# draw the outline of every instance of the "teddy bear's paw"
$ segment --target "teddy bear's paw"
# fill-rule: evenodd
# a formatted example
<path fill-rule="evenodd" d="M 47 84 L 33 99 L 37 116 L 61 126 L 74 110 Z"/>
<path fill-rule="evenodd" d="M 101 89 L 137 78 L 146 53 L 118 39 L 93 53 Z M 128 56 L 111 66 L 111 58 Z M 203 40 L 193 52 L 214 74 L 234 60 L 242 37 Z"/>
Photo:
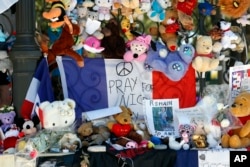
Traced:
<path fill-rule="evenodd" d="M 200 71 L 201 70 L 203 65 L 203 61 L 202 57 L 199 56 L 195 57 L 195 58 L 192 62 L 192 66 L 196 71 Z"/>
<path fill-rule="evenodd" d="M 229 142 L 230 136 L 228 134 L 224 134 L 221 138 L 221 146 L 224 148 L 229 148 Z"/>
<path fill-rule="evenodd" d="M 229 144 L 230 148 L 239 149 L 237 148 L 242 148 L 242 144 L 241 140 L 238 135 L 234 135 L 232 136 L 231 136 L 229 140 Z"/>
<path fill-rule="evenodd" d="M 250 132 L 250 121 L 247 121 L 247 122 L 241 129 L 239 133 L 239 136 L 242 137 L 242 138 L 247 136 Z"/>
<path fill-rule="evenodd" d="M 216 69 L 219 65 L 219 59 L 211 59 L 210 66 L 210 70 L 212 70 Z"/>
<path fill-rule="evenodd" d="M 244 137 L 245 138 L 241 138 L 241 144 L 243 148 L 250 146 L 250 138 Z"/>

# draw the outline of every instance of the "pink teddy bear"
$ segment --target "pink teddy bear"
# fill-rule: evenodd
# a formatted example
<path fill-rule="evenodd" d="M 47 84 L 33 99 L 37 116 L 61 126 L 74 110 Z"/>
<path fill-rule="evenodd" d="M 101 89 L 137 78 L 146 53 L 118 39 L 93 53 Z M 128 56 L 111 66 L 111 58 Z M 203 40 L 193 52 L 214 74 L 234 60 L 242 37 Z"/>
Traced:
<path fill-rule="evenodd" d="M 142 35 L 137 37 L 129 43 L 130 49 L 131 50 L 126 51 L 123 57 L 123 59 L 127 62 L 131 62 L 132 60 L 136 60 L 142 62 L 144 62 L 147 56 L 146 52 L 147 52 L 150 46 L 150 44 L 152 37 L 149 35 L 144 36 Z"/>

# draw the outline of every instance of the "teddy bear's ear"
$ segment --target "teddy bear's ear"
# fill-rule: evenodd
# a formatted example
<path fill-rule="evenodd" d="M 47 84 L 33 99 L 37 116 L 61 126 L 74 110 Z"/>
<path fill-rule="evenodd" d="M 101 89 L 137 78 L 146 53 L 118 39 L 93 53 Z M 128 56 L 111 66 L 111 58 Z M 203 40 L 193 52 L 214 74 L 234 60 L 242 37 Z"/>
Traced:
<path fill-rule="evenodd" d="M 42 110 L 51 103 L 49 101 L 45 101 L 41 103 L 40 102 L 39 108 L 43 109 Z"/>
<path fill-rule="evenodd" d="M 199 40 L 202 36 L 203 35 L 197 35 L 197 40 Z"/>
<path fill-rule="evenodd" d="M 71 109 L 74 109 L 76 106 L 76 104 L 74 100 L 68 98 L 64 100 L 68 105 L 69 107 L 70 105 Z"/>
<path fill-rule="evenodd" d="M 10 113 L 14 118 L 16 115 L 15 111 L 11 111 Z"/>

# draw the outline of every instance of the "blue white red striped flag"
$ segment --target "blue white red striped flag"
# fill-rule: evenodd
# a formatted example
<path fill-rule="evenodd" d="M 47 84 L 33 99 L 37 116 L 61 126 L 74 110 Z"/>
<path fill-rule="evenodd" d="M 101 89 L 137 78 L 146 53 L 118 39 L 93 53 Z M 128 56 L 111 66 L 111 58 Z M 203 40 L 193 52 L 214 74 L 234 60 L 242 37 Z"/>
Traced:
<path fill-rule="evenodd" d="M 44 101 L 50 101 L 50 102 L 54 101 L 54 96 L 49 70 L 47 60 L 46 58 L 43 58 L 39 63 L 35 71 L 34 75 L 32 79 L 29 87 L 27 91 L 26 96 L 23 103 L 21 107 L 21 116 L 25 119 L 31 119 L 32 115 L 35 111 L 35 107 Z"/>

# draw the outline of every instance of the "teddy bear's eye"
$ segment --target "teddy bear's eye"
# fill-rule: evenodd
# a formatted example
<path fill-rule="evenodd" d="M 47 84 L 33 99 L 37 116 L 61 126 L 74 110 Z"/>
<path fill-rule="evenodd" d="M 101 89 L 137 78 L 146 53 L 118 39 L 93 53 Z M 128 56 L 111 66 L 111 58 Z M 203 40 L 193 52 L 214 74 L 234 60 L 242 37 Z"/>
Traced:
<path fill-rule="evenodd" d="M 52 126 L 55 126 L 55 123 L 52 123 Z"/>

